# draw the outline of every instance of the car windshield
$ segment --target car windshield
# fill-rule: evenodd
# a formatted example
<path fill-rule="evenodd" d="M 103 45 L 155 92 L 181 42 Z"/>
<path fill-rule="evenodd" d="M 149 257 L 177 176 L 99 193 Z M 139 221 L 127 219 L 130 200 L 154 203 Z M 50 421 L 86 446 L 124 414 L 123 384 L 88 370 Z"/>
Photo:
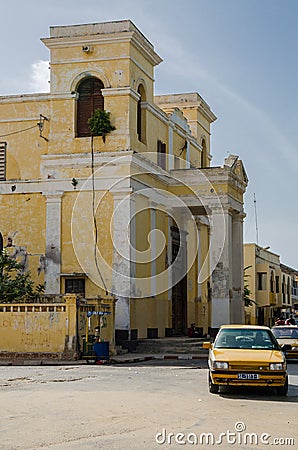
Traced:
<path fill-rule="evenodd" d="M 214 348 L 226 348 L 253 349 L 267 349 L 265 350 L 279 349 L 278 343 L 270 331 L 271 330 L 247 329 L 238 328 L 234 329 L 221 329 L 218 334 L 214 344 Z"/>
<path fill-rule="evenodd" d="M 283 327 L 280 327 L 272 329 L 272 331 L 274 335 L 277 339 L 298 339 L 298 328 Z"/>

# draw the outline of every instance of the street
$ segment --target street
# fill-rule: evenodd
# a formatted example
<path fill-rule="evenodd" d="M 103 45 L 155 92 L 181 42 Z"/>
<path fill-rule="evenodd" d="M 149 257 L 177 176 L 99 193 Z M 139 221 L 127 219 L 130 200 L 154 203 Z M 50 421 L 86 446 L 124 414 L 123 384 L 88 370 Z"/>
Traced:
<path fill-rule="evenodd" d="M 126 365 L 88 366 L 1 366 L 0 371 L 0 390 L 1 418 L 0 422 L 1 450 L 25 449 L 78 450 L 113 449 L 130 450 L 166 448 L 210 448 L 259 449 L 274 445 L 278 448 L 297 448 L 298 436 L 297 426 L 298 412 L 298 364 L 289 363 L 290 383 L 289 396 L 282 398 L 273 393 L 239 389 L 227 390 L 219 395 L 209 394 L 207 387 L 207 371 L 205 361 L 173 361 L 167 360 Z"/>

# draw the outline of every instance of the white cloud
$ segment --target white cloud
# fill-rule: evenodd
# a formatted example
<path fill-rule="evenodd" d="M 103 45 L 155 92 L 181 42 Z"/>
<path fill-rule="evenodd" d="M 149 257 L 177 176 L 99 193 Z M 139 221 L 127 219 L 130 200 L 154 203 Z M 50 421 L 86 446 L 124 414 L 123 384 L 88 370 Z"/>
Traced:
<path fill-rule="evenodd" d="M 49 81 L 49 73 L 50 75 L 49 66 L 49 61 L 39 60 L 31 65 L 30 84 L 30 91 L 35 92 L 47 92 L 50 90 Z"/>

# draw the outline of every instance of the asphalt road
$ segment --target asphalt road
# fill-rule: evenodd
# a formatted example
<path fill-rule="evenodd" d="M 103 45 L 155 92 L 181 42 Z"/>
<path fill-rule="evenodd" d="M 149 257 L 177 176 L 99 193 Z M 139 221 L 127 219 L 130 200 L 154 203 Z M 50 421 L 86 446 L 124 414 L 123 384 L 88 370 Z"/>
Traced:
<path fill-rule="evenodd" d="M 298 438 L 298 364 L 289 363 L 290 385 L 288 398 L 278 397 L 270 391 L 262 391 L 237 389 L 227 390 L 219 395 L 209 394 L 207 387 L 207 369 L 204 361 L 151 361 L 131 365 L 93 366 L 24 367 L 20 366 L 0 367 L 0 450 L 20 449 L 81 450 L 106 449 L 133 450 L 165 448 L 199 448 L 246 449 L 297 448 Z"/>

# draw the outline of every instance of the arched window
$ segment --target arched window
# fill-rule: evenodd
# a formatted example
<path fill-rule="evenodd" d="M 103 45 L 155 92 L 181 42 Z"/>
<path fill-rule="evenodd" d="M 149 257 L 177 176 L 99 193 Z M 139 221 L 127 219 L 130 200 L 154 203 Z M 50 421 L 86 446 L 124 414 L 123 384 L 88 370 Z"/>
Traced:
<path fill-rule="evenodd" d="M 137 91 L 140 96 L 137 106 L 137 133 L 139 141 L 146 143 L 146 117 L 145 110 L 142 106 L 142 102 L 146 102 L 145 90 L 142 84 L 140 84 Z"/>
<path fill-rule="evenodd" d="M 207 150 L 206 143 L 205 139 L 202 140 L 202 144 L 201 161 L 201 168 L 203 168 L 207 167 Z"/>
<path fill-rule="evenodd" d="M 283 276 L 282 281 L 282 302 L 285 303 L 286 286 L 285 280 L 285 276 Z"/>
<path fill-rule="evenodd" d="M 290 303 L 291 301 L 291 294 L 290 296 L 291 290 L 291 281 L 290 277 L 288 277 L 287 290 L 287 303 Z"/>
<path fill-rule="evenodd" d="M 273 293 L 274 293 L 274 284 L 275 286 L 274 279 L 274 275 L 273 271 L 271 271 L 270 284 L 270 292 Z"/>
<path fill-rule="evenodd" d="M 77 103 L 77 136 L 80 137 L 90 136 L 91 132 L 88 125 L 88 120 L 96 109 L 104 109 L 104 98 L 102 94 L 102 90 L 104 86 L 102 81 L 94 77 L 89 77 L 82 80 L 78 87 L 78 91 L 79 97 Z"/>

